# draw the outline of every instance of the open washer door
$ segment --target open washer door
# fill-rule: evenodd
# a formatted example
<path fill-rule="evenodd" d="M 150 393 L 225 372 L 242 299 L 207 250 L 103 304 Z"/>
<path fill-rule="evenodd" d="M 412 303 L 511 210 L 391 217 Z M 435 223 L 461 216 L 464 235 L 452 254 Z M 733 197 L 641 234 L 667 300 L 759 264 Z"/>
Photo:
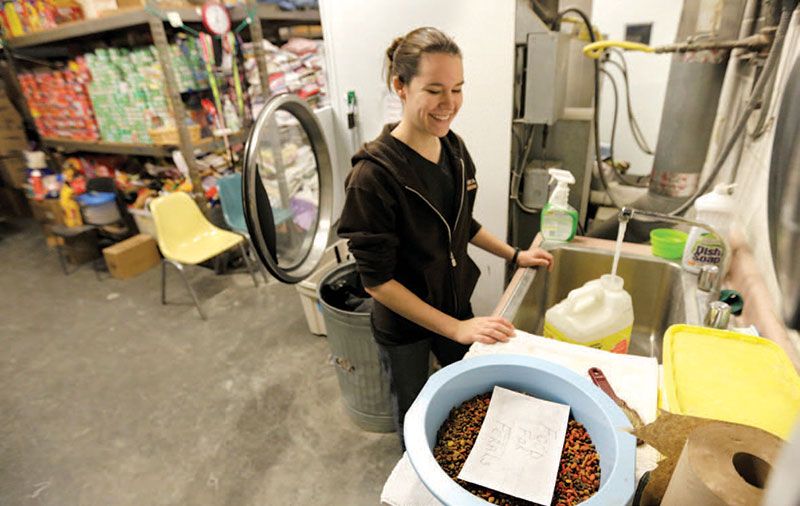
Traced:
<path fill-rule="evenodd" d="M 333 191 L 332 163 L 323 131 L 314 113 L 303 100 L 289 93 L 272 97 L 260 113 L 251 130 L 245 147 L 242 183 L 245 221 L 254 247 L 261 261 L 273 276 L 285 283 L 296 283 L 303 280 L 315 270 L 327 246 L 331 230 Z"/>

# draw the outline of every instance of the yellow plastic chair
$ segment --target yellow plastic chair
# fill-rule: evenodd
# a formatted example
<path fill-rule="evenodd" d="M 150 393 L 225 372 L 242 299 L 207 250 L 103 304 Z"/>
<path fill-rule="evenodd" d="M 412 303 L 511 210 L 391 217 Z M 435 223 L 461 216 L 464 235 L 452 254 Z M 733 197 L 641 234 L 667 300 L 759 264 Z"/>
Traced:
<path fill-rule="evenodd" d="M 166 304 L 166 263 L 172 264 L 181 275 L 202 319 L 206 319 L 197 297 L 184 272 L 184 265 L 196 265 L 238 246 L 245 261 L 256 286 L 258 285 L 253 267 L 244 248 L 244 238 L 240 235 L 217 227 L 208 221 L 191 197 L 183 192 L 174 192 L 151 201 L 150 208 L 155 224 L 159 248 L 164 258 L 162 262 L 162 280 L 161 284 L 162 304 Z"/>

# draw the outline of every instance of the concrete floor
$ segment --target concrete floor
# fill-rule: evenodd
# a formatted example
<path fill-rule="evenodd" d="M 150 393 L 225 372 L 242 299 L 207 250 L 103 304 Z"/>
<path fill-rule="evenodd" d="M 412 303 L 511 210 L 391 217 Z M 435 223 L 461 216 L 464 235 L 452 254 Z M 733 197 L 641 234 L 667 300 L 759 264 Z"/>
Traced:
<path fill-rule="evenodd" d="M 199 318 L 176 273 L 170 271 L 167 306 L 160 305 L 158 268 L 125 282 L 107 277 L 99 281 L 87 265 L 68 277 L 61 274 L 54 251 L 48 250 L 35 222 L 19 221 L 0 225 L 0 497 L 1 505 L 250 505 L 285 504 L 378 505 L 381 488 L 401 453 L 396 434 L 363 433 L 346 417 L 325 339 L 309 334 L 295 288 L 275 282 L 255 288 L 247 274 L 218 275 L 198 267 L 189 271 L 210 319 L 204 322 Z"/>

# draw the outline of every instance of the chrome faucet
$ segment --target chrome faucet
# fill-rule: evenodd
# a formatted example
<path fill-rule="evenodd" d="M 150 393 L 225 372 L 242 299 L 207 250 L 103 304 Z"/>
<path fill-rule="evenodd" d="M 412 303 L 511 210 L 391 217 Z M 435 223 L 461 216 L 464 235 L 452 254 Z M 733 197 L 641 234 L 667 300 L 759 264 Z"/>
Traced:
<path fill-rule="evenodd" d="M 728 241 L 723 235 L 719 233 L 712 227 L 706 224 L 680 217 L 655 212 L 623 207 L 618 214 L 618 219 L 620 223 L 629 221 L 632 219 L 638 219 L 642 221 L 664 221 L 695 226 L 710 232 L 721 240 L 724 249 L 719 273 L 714 283 L 713 291 L 718 294 L 723 280 L 728 271 L 732 252 Z"/>

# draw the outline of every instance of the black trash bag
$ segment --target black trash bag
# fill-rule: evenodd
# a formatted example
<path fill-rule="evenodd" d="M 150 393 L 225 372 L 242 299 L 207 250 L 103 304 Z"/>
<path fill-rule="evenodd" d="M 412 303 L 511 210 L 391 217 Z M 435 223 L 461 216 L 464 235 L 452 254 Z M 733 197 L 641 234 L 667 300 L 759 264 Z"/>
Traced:
<path fill-rule="evenodd" d="M 332 279 L 328 279 L 320 288 L 320 296 L 325 303 L 335 308 L 345 311 L 362 313 L 371 311 L 372 305 L 372 300 L 368 293 L 364 290 L 360 277 L 354 269 L 352 270 L 343 272 Z"/>

